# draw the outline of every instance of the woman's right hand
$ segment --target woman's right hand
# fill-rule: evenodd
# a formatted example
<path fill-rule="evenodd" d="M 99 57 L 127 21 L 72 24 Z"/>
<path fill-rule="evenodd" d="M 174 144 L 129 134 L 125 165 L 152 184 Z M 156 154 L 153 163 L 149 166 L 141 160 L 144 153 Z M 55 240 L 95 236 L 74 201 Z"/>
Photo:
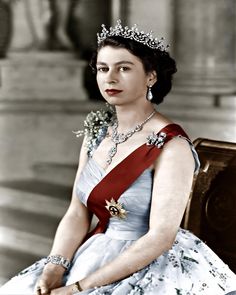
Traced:
<path fill-rule="evenodd" d="M 65 270 L 62 266 L 58 265 L 47 264 L 44 269 L 41 275 L 36 284 L 35 293 L 37 295 L 49 295 L 51 291 L 51 290 L 61 287 L 63 283 L 62 280 Z"/>

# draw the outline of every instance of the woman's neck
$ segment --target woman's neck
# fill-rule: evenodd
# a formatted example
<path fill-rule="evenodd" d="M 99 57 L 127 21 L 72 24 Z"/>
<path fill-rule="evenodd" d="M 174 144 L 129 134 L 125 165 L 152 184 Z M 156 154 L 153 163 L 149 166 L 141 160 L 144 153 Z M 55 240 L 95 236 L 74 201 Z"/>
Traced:
<path fill-rule="evenodd" d="M 154 111 L 154 108 L 152 104 L 148 105 L 148 106 L 140 108 L 135 108 L 135 106 L 134 105 L 131 109 L 125 106 L 120 107 L 116 107 L 116 114 L 118 123 L 118 127 L 119 133 L 122 132 L 126 132 L 131 129 L 135 127 L 137 125 L 141 123 Z"/>

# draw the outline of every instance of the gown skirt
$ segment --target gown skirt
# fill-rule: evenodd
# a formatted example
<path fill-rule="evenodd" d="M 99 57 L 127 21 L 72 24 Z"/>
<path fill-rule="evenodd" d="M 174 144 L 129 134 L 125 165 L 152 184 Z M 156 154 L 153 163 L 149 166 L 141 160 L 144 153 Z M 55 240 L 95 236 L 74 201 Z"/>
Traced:
<path fill-rule="evenodd" d="M 220 259 L 209 247 L 194 235 L 188 231 L 179 228 L 179 230 L 172 248 L 156 259 L 150 264 L 141 270 L 122 280 L 112 284 L 98 288 L 91 289 L 78 293 L 82 295 L 136 295 L 140 294 L 151 295 L 196 295 L 200 294 L 209 295 L 225 295 L 230 292 L 236 290 L 236 275 Z M 136 241 L 112 238 L 112 230 L 109 234 L 97 234 L 93 236 L 83 244 L 75 254 L 71 268 L 68 273 L 64 275 L 64 281 L 66 285 L 81 279 L 93 271 L 110 261 Z M 3 286 L 0 290 L 0 294 L 30 295 L 34 294 L 36 282 L 42 271 L 45 264 L 46 258 L 43 258 L 14 277 Z"/>

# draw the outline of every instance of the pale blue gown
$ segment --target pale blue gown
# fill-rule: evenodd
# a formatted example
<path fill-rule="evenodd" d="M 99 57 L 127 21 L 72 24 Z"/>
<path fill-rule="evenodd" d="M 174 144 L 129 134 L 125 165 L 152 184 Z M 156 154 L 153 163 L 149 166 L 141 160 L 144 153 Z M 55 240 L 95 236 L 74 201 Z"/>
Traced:
<path fill-rule="evenodd" d="M 150 264 L 141 270 L 122 280 L 109 285 L 81 292 L 78 294 L 103 295 L 176 295 L 224 295 L 231 291 L 236 290 L 236 276 L 217 256 L 214 252 L 193 234 L 180 228 L 171 249 L 156 259 Z M 70 284 L 85 277 L 116 257 L 131 245 L 148 231 L 151 196 L 153 181 L 153 173 L 150 169 L 146 169 L 134 183 L 120 196 L 119 201 L 128 213 L 126 219 L 120 219 L 115 217 L 111 217 L 106 232 L 92 236 L 79 248 L 74 257 L 71 268 L 64 276 L 65 284 Z M 0 289 L 0 294 L 21 294 L 23 295 L 34 294 L 35 284 L 42 271 L 46 259 L 43 258 L 13 278 Z M 89 194 L 96 184 L 104 177 L 106 173 L 96 162 L 92 157 L 90 157 L 77 184 L 77 195 L 86 206 Z M 192 145 L 190 144 L 194 155 L 197 169 L 199 164 L 196 153 Z"/>

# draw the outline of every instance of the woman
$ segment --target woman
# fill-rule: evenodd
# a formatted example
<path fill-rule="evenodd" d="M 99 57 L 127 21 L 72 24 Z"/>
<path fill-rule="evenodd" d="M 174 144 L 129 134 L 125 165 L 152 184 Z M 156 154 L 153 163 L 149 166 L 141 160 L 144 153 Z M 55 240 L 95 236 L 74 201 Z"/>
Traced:
<path fill-rule="evenodd" d="M 123 28 L 119 20 L 117 25 L 109 30 L 103 27 L 102 33 L 98 35 L 98 49 L 91 63 L 96 72 L 98 85 L 105 100 L 116 109 L 114 113 L 104 111 L 89 114 L 85 123 L 85 139 L 83 144 L 70 207 L 59 225 L 50 255 L 46 258 L 41 260 L 14 278 L 0 289 L 0 294 L 49 294 L 53 295 L 90 294 L 130 294 L 169 294 L 225 294 L 236 289 L 236 277 L 222 261 L 202 242 L 192 234 L 179 228 L 190 192 L 194 173 L 199 169 L 199 162 L 195 151 L 183 129 L 155 110 L 153 103 L 159 104 L 171 88 L 172 75 L 176 72 L 175 62 L 169 55 L 162 39 L 157 41 L 149 34 L 139 32 L 137 28 Z M 99 218 L 99 224 L 87 237 L 92 217 L 91 211 Z"/>

